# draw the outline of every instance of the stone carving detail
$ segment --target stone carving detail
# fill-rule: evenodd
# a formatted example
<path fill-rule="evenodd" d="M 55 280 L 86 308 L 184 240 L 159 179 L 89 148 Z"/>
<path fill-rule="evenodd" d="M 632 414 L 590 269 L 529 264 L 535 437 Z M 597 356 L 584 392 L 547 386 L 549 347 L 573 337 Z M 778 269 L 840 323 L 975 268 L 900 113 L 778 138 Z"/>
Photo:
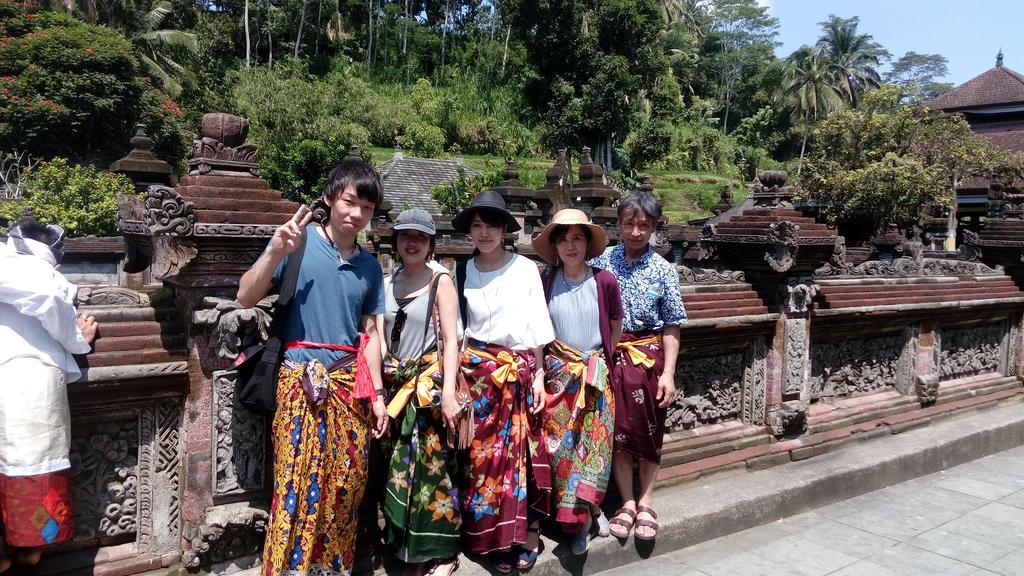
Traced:
<path fill-rule="evenodd" d="M 265 419 L 245 409 L 234 400 L 237 383 L 237 373 L 234 369 L 213 372 L 214 430 L 214 451 L 215 473 L 213 490 L 215 496 L 259 490 L 264 486 L 264 469 Z"/>
<path fill-rule="evenodd" d="M 247 237 L 260 238 L 272 236 L 278 226 L 272 225 L 240 224 L 228 223 L 217 224 L 215 223 L 197 223 L 194 228 L 193 235 L 198 236 L 240 237 Z"/>
<path fill-rule="evenodd" d="M 976 327 L 943 329 L 941 333 L 939 364 L 941 380 L 946 380 L 986 373 L 998 372 L 1002 362 L 1003 350 L 1002 342 L 1007 332 L 1005 323 L 1000 322 Z"/>
<path fill-rule="evenodd" d="M 916 377 L 916 393 L 919 400 L 923 405 L 930 405 L 935 403 L 938 399 L 939 383 L 939 375 L 934 372 L 929 374 L 921 374 Z"/>
<path fill-rule="evenodd" d="M 130 289 L 111 286 L 81 286 L 78 291 L 78 303 L 79 307 L 92 306 L 114 306 L 137 307 L 145 307 L 150 305 L 150 299 L 148 295 Z"/>
<path fill-rule="evenodd" d="M 88 539 L 100 537 L 112 537 L 135 534 L 137 525 L 137 489 L 139 478 L 138 455 L 139 451 L 138 424 L 136 416 L 125 418 L 110 418 L 96 422 L 73 424 L 70 454 L 72 469 L 73 508 L 76 539 Z"/>
<path fill-rule="evenodd" d="M 713 258 L 716 254 L 716 250 L 714 238 L 717 233 L 715 224 L 708 223 L 702 227 L 698 237 L 697 250 L 698 248 L 698 260 L 705 260 Z"/>
<path fill-rule="evenodd" d="M 794 209 L 793 199 L 795 195 L 795 188 L 785 185 L 789 175 L 786 171 L 778 170 L 770 170 L 762 173 L 758 176 L 752 189 L 751 197 L 756 207 Z"/>
<path fill-rule="evenodd" d="M 833 276 L 846 275 L 850 274 L 853 266 L 846 261 L 846 251 L 845 238 L 842 236 L 837 236 L 835 242 L 832 255 L 827 263 L 814 271 L 814 276 Z"/>
<path fill-rule="evenodd" d="M 195 221 L 194 206 L 192 202 L 185 201 L 173 188 L 162 185 L 152 185 L 147 189 L 144 200 L 145 208 L 145 223 L 153 235 L 183 236 L 191 234 Z"/>
<path fill-rule="evenodd" d="M 811 372 L 810 381 L 811 397 L 816 398 L 869 393 L 896 386 L 906 339 L 903 334 L 889 336 L 853 339 L 817 344 L 811 349 Z"/>
<path fill-rule="evenodd" d="M 238 558 L 258 555 L 262 548 L 269 516 L 266 511 L 242 505 L 228 505 L 213 507 L 208 513 L 204 523 L 199 526 L 197 533 L 190 541 L 190 548 L 183 553 L 182 562 L 190 572 L 196 572 L 202 569 L 209 571 L 215 563 Z"/>
<path fill-rule="evenodd" d="M 806 403 L 797 400 L 783 401 L 774 415 L 771 425 L 772 432 L 776 437 L 791 436 L 796 436 L 803 433 L 806 429 L 807 413 L 808 407 Z"/>
<path fill-rule="evenodd" d="M 709 268 L 679 266 L 677 267 L 681 284 L 736 284 L 745 283 L 745 274 L 741 271 L 718 270 Z"/>
<path fill-rule="evenodd" d="M 808 353 L 807 320 L 802 318 L 785 320 L 785 349 L 786 347 L 784 378 L 784 385 L 783 389 L 785 394 L 798 394 L 802 392 L 806 369 Z"/>
<path fill-rule="evenodd" d="M 877 260 L 866 261 L 856 266 L 841 268 L 837 268 L 830 265 L 823 266 L 815 271 L 815 276 L 895 276 L 899 277 L 918 276 L 951 276 L 966 277 L 1000 275 L 1004 272 L 1001 266 L 990 267 L 982 263 L 957 260 L 926 258 L 916 258 L 901 257 L 888 262 Z"/>
<path fill-rule="evenodd" d="M 741 392 L 745 365 L 743 352 L 730 354 L 681 359 L 676 370 L 683 375 L 684 389 L 681 393 L 677 393 L 669 410 L 667 425 L 670 430 L 689 429 L 702 425 L 718 422 L 739 416 L 741 405 Z"/>
<path fill-rule="evenodd" d="M 177 238 L 169 236 L 154 236 L 151 241 L 153 248 L 153 254 L 151 268 L 152 274 L 158 279 L 169 279 L 178 275 L 197 255 L 198 251 L 194 243 L 190 240 Z"/>
<path fill-rule="evenodd" d="M 766 421 L 767 395 L 767 346 L 763 338 L 757 336 L 748 350 L 747 360 L 744 364 L 745 368 L 743 391 L 743 402 L 741 418 L 744 423 L 754 425 L 764 425 Z"/>
<path fill-rule="evenodd" d="M 786 312 L 790 314 L 801 314 L 806 313 L 814 297 L 818 294 L 820 287 L 809 278 L 793 278 L 789 280 L 787 287 Z"/>
<path fill-rule="evenodd" d="M 139 458 L 139 507 L 137 547 L 141 550 L 160 553 L 175 551 L 180 548 L 181 513 L 181 469 L 182 463 L 180 442 L 181 414 L 180 402 L 175 399 L 167 399 L 142 409 L 139 414 L 140 441 L 138 450 Z"/>
<path fill-rule="evenodd" d="M 211 327 L 211 342 L 216 343 L 218 356 L 230 360 L 235 359 L 239 353 L 249 347 L 267 341 L 273 303 L 277 299 L 275 295 L 263 299 L 253 308 L 244 308 L 235 300 L 217 297 L 204 297 L 203 302 L 204 308 L 193 312 L 193 324 Z"/>
<path fill-rule="evenodd" d="M 778 272 L 786 272 L 794 265 L 799 245 L 798 235 L 800 226 L 790 221 L 783 221 L 770 224 L 767 230 L 767 236 L 768 250 L 765 254 L 764 259 L 772 269 Z"/>
<path fill-rule="evenodd" d="M 1020 323 L 1011 320 L 1009 333 L 1007 339 L 1007 346 L 1006 361 L 1002 371 L 1006 376 L 1017 376 L 1017 359 L 1019 346 L 1020 332 Z"/>
<path fill-rule="evenodd" d="M 253 144 L 244 144 L 249 128 L 248 119 L 230 114 L 217 112 L 205 114 L 202 119 L 202 133 L 200 139 L 194 141 L 192 157 L 189 161 L 190 175 L 224 175 L 259 178 L 260 172 L 256 157 L 258 147 Z"/>
<path fill-rule="evenodd" d="M 982 256 L 982 248 L 978 245 L 980 237 L 978 233 L 970 230 L 963 230 L 963 242 L 959 248 L 959 254 L 960 258 L 966 261 L 977 262 L 981 260 Z"/>
<path fill-rule="evenodd" d="M 196 158 L 213 159 L 244 163 L 257 163 L 256 155 L 258 148 L 255 144 L 244 144 L 234 147 L 227 146 L 223 143 L 208 137 L 204 137 L 194 141 L 193 150 L 193 156 Z"/>

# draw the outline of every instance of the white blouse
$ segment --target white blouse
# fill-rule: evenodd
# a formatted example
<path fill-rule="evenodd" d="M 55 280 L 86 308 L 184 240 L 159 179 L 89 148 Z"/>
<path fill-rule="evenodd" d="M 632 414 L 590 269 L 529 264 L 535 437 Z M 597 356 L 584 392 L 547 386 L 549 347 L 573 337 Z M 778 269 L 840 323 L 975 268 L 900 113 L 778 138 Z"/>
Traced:
<path fill-rule="evenodd" d="M 471 258 L 467 263 L 466 272 L 465 293 L 468 309 L 468 326 L 465 331 L 466 336 L 480 341 L 498 344 L 519 350 L 530 349 L 550 343 L 555 337 L 547 306 L 540 274 L 536 265 L 528 258 L 513 254 L 512 259 L 501 268 L 492 272 L 480 272 Z"/>

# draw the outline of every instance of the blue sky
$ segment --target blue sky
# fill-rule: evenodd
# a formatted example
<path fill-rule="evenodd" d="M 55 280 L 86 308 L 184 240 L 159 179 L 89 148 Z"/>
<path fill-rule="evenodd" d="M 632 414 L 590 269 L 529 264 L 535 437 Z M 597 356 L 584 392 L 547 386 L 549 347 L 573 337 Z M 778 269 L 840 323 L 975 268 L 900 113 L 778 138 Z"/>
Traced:
<path fill-rule="evenodd" d="M 843 17 L 860 16 L 859 31 L 870 34 L 897 58 L 908 51 L 941 54 L 948 59 L 949 74 L 945 81 L 960 84 L 994 66 L 996 54 L 1002 47 L 1005 65 L 1024 74 L 1024 0 L 760 0 L 780 22 L 778 55 L 783 58 L 803 44 L 812 44 L 820 34 L 818 24 L 832 14 Z"/>

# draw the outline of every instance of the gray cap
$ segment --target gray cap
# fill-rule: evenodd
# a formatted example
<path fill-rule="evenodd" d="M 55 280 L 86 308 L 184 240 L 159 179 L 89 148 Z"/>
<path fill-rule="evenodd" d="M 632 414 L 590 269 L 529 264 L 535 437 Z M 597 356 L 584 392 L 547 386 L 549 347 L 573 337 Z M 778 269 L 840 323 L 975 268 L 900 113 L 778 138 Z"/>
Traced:
<path fill-rule="evenodd" d="M 432 236 L 436 235 L 436 227 L 432 216 L 424 210 L 415 208 L 402 211 L 398 216 L 393 227 L 394 231 L 405 230 L 416 230 Z"/>

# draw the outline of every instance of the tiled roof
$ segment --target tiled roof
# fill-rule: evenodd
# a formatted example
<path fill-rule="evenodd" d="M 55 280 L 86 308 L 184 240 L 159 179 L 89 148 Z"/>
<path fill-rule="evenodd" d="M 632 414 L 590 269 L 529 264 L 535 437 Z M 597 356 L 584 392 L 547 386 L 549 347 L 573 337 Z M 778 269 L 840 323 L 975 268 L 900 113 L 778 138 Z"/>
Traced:
<path fill-rule="evenodd" d="M 975 127 L 975 132 L 987 140 L 995 146 L 1009 152 L 1019 153 L 1024 152 L 1024 121 L 1014 126 L 1002 127 L 998 129 L 991 129 L 981 126 Z"/>
<path fill-rule="evenodd" d="M 436 185 L 457 180 L 460 167 L 465 171 L 466 176 L 480 176 L 478 172 L 462 165 L 459 161 L 439 159 L 398 156 L 380 165 L 378 169 L 383 178 L 384 192 L 385 199 L 393 205 L 393 211 L 400 211 L 410 207 L 423 209 L 435 216 L 441 215 L 440 207 L 430 196 L 431 191 Z"/>
<path fill-rule="evenodd" d="M 938 110 L 954 111 L 963 109 L 1024 103 L 1024 76 L 1004 66 L 997 66 L 937 97 L 924 103 L 927 108 Z"/>

